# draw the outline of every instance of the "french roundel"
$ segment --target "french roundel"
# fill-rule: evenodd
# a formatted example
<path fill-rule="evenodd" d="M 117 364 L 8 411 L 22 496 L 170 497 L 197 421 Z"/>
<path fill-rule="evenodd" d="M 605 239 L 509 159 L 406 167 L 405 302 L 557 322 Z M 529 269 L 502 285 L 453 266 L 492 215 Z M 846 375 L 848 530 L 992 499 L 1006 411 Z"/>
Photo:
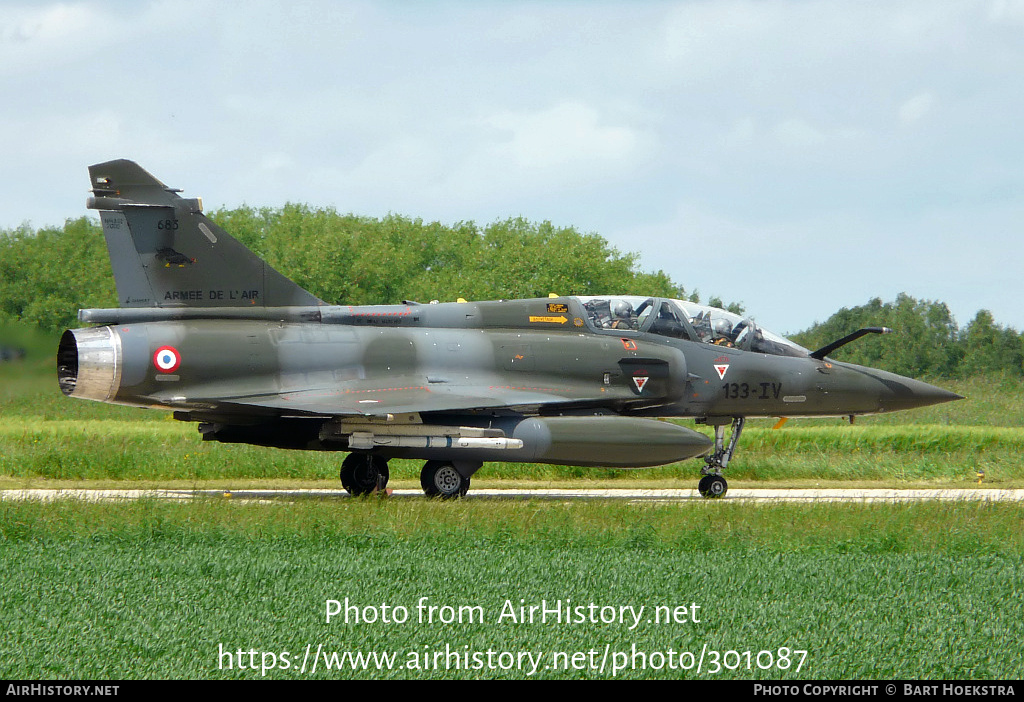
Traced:
<path fill-rule="evenodd" d="M 164 373 L 171 373 L 177 370 L 181 362 L 181 357 L 179 351 L 171 346 L 163 346 L 156 350 L 153 357 L 153 363 L 157 370 Z"/>

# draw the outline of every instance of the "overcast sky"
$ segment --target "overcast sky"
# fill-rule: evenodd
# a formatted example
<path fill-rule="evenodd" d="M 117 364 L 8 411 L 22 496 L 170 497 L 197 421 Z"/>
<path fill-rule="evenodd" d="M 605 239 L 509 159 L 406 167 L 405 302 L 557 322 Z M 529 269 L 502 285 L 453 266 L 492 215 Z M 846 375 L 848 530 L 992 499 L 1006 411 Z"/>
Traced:
<path fill-rule="evenodd" d="M 948 303 L 962 326 L 984 307 L 1001 323 L 1024 329 L 1024 4 L 1013 0 L 879 2 L 819 1 L 549 2 L 14 2 L 0 0 L 0 228 L 53 225 L 86 214 L 87 165 L 115 158 L 133 158 L 158 178 L 213 207 L 302 202 L 375 217 L 391 212 L 428 220 L 488 222 L 519 215 L 600 234 L 621 251 L 638 252 L 644 269 L 662 269 L 689 290 L 740 302 L 767 328 L 791 333 L 877 295 L 890 301 L 900 292 Z"/>

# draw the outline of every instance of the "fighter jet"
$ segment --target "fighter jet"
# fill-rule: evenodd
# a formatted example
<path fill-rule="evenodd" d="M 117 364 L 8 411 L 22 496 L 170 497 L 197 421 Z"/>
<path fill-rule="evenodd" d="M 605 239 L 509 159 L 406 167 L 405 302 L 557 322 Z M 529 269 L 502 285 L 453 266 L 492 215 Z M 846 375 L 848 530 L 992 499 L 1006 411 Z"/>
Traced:
<path fill-rule="evenodd" d="M 865 329 L 812 352 L 742 316 L 684 300 L 622 295 L 570 296 L 500 301 L 358 306 L 328 304 L 284 277 L 203 214 L 201 199 L 185 199 L 130 160 L 116 160 L 89 167 L 92 192 L 86 207 L 99 211 L 121 307 L 79 310 L 79 320 L 92 326 L 64 331 L 57 353 L 58 381 L 65 396 L 172 411 L 175 419 L 197 423 L 203 440 L 293 449 L 348 452 L 340 467 L 341 484 L 354 496 L 386 490 L 390 458 L 422 459 L 421 485 L 428 496 L 465 496 L 472 477 L 488 460 L 639 469 L 703 456 L 699 493 L 717 498 L 727 494 L 726 471 L 748 417 L 852 416 L 913 408 L 960 399 L 959 395 L 910 378 L 832 360 L 828 354 L 861 335 L 889 331 L 881 328 Z M 669 418 L 689 418 L 713 428 L 714 438 L 673 422 Z"/>

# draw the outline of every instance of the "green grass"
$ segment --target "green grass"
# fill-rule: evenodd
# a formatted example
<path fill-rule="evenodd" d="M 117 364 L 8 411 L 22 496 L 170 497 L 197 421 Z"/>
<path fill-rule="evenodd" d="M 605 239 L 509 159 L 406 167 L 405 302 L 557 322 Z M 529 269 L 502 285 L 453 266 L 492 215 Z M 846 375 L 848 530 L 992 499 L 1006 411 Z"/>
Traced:
<path fill-rule="evenodd" d="M 307 644 L 328 651 L 380 651 L 429 653 L 449 646 L 460 651 L 620 652 L 702 651 L 807 649 L 804 669 L 705 672 L 622 670 L 620 677 L 731 677 L 773 679 L 928 678 L 1018 679 L 1024 672 L 1018 644 L 1024 629 L 1024 604 L 1016 593 L 1024 573 L 1024 531 L 1019 507 L 995 504 L 851 505 L 779 505 L 753 508 L 710 501 L 683 506 L 606 503 L 387 501 L 371 499 L 265 505 L 213 500 L 179 504 L 149 502 L 110 505 L 17 503 L 0 505 L 0 570 L 3 580 L 0 675 L 9 678 L 255 678 L 262 672 L 218 667 L 220 650 L 291 653 L 297 664 Z M 506 599 L 518 606 L 520 598 L 528 604 L 566 600 L 603 606 L 698 606 L 699 623 L 653 624 L 643 619 L 633 632 L 619 624 L 517 624 L 497 620 Z M 325 622 L 325 601 L 347 599 L 361 607 L 405 606 L 412 616 L 405 624 Z M 525 677 L 525 671 L 324 671 L 315 676 L 329 679 L 405 677 Z M 478 605 L 485 621 L 444 624 L 417 622 L 415 606 L 421 597 L 438 606 Z M 607 678 L 612 673 L 589 668 L 573 671 L 540 670 L 538 677 Z M 268 671 L 267 677 L 306 677 L 291 669 Z"/>
<path fill-rule="evenodd" d="M 193 425 L 176 422 L 165 416 L 161 419 L 106 419 L 42 420 L 30 417 L 5 418 L 0 424 L 0 474 L 14 480 L 131 480 L 174 481 L 259 480 L 280 479 L 300 481 L 335 480 L 341 455 L 333 453 L 287 451 L 201 441 Z M 787 426 L 780 430 L 753 427 L 745 432 L 737 456 L 728 471 L 729 480 L 797 485 L 809 482 L 876 482 L 891 486 L 918 484 L 973 485 L 978 467 L 985 469 L 985 484 L 1000 487 L 1024 485 L 1024 464 L 1018 459 L 1024 449 L 1024 428 L 1006 427 L 911 426 Z M 529 464 L 488 463 L 476 477 L 482 481 L 562 482 L 576 480 L 600 481 L 629 485 L 688 485 L 699 468 L 697 460 L 639 471 L 629 471 Z M 419 461 L 391 461 L 393 480 L 418 481 Z"/>

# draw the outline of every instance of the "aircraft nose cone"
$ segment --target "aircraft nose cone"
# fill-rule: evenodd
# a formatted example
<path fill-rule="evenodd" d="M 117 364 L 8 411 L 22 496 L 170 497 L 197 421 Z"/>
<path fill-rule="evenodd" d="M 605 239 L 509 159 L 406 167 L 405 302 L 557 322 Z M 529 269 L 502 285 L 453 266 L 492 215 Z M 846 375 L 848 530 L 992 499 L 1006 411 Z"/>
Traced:
<path fill-rule="evenodd" d="M 888 373 L 876 376 L 886 388 L 880 399 L 880 407 L 882 411 L 891 411 L 911 409 L 948 402 L 965 398 L 958 394 L 924 382 Z"/>

